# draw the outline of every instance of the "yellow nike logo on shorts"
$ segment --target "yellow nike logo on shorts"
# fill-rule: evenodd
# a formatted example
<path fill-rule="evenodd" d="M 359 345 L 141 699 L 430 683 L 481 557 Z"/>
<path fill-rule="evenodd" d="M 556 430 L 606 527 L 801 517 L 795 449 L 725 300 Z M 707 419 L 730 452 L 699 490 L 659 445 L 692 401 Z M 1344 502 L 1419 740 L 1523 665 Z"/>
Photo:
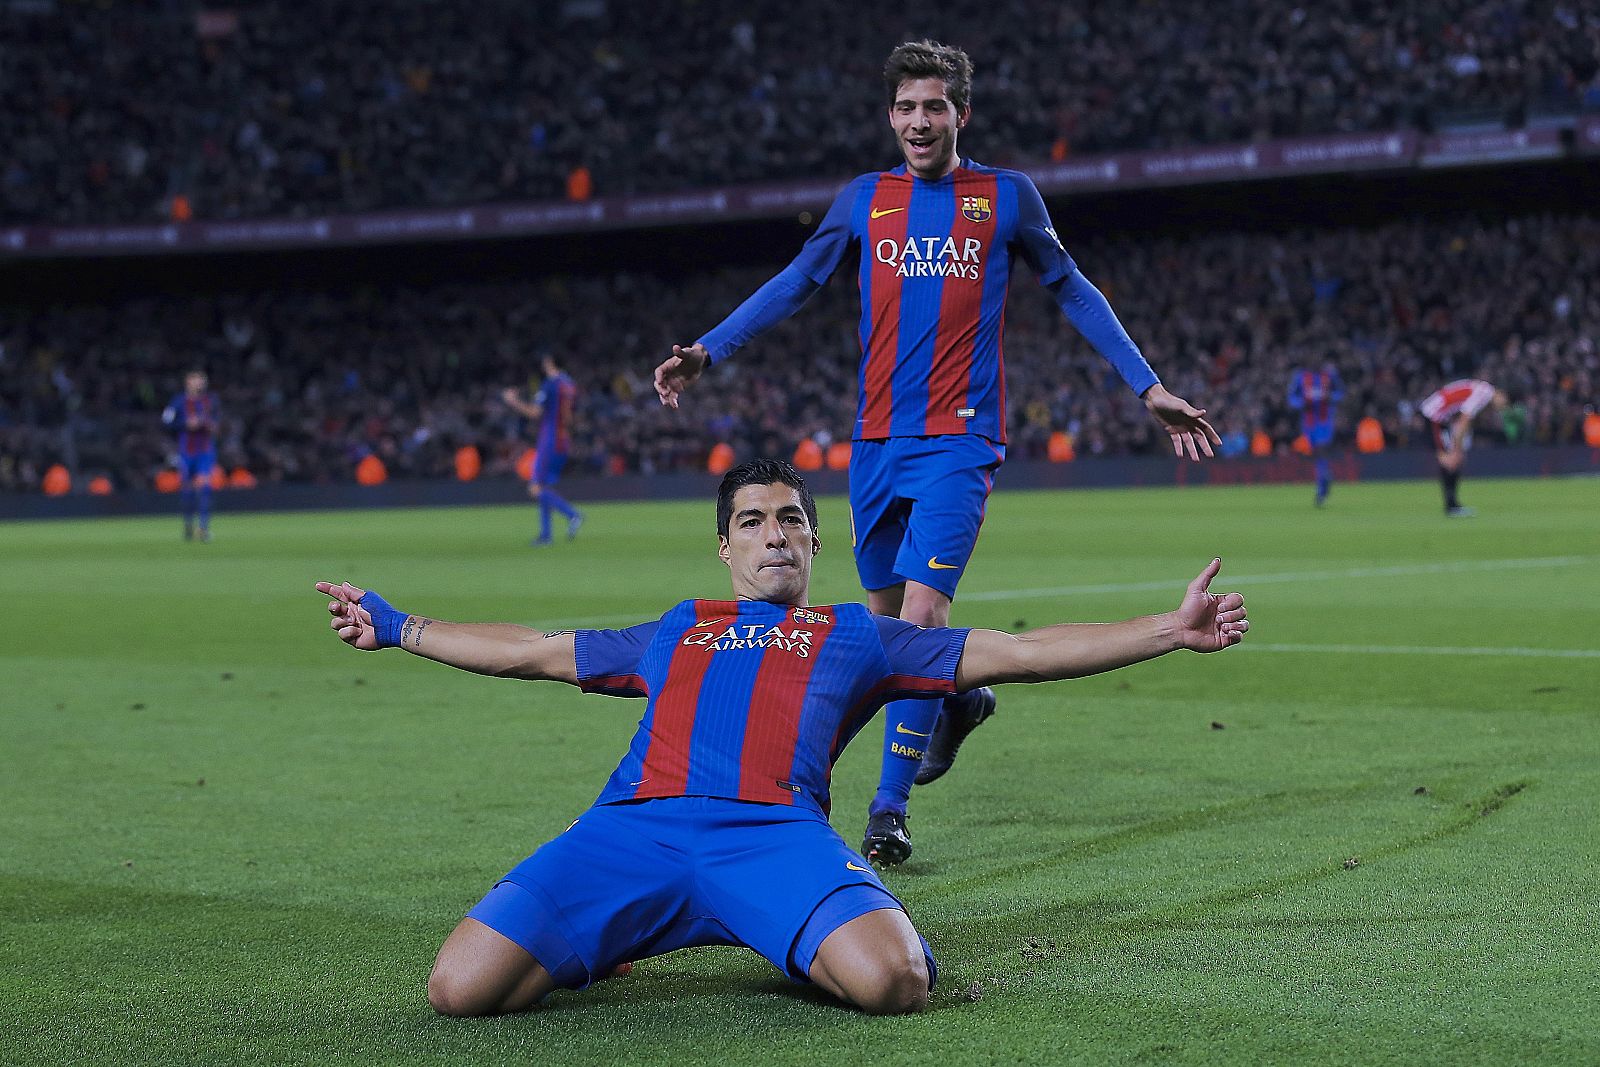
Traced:
<path fill-rule="evenodd" d="M 940 563 L 936 557 L 930 557 L 928 564 L 930 569 L 940 570 L 947 569 L 960 569 L 960 565 L 955 565 Z"/>
<path fill-rule="evenodd" d="M 863 867 L 854 863 L 853 861 L 847 861 L 847 869 L 849 869 L 865 873 L 872 873 L 869 867 Z"/>
<path fill-rule="evenodd" d="M 927 738 L 931 736 L 931 733 L 924 733 L 911 730 L 905 727 L 903 723 L 896 723 L 896 732 L 898 733 Z"/>
<path fill-rule="evenodd" d="M 886 209 L 873 209 L 870 214 L 871 219 L 877 219 L 884 216 L 905 210 L 906 209 L 901 207 Z"/>

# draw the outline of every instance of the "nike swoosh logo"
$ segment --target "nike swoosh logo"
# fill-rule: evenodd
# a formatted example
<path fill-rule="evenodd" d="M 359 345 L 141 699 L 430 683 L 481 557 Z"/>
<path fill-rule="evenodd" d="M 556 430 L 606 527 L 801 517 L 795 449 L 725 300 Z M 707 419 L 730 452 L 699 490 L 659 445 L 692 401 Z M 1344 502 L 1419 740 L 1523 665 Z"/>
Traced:
<path fill-rule="evenodd" d="M 849 869 L 865 873 L 872 873 L 870 868 L 861 866 L 856 864 L 852 861 L 847 861 L 847 869 Z"/>
<path fill-rule="evenodd" d="M 958 565 L 953 565 L 940 563 L 936 557 L 930 557 L 928 564 L 930 569 L 940 570 L 945 569 L 960 569 Z"/>
<path fill-rule="evenodd" d="M 905 208 L 893 208 L 889 209 L 873 209 L 870 214 L 870 218 L 875 220 L 882 217 L 905 210 Z"/>
<path fill-rule="evenodd" d="M 927 738 L 931 736 L 931 733 L 923 733 L 911 730 L 907 728 L 901 723 L 896 723 L 896 732 L 898 733 Z"/>

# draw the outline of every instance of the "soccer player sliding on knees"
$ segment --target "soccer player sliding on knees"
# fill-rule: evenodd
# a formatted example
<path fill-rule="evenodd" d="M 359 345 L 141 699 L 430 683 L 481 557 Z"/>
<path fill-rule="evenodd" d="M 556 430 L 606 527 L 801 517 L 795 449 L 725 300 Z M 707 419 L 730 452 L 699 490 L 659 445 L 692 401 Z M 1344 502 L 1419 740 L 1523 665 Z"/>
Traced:
<path fill-rule="evenodd" d="M 902 1013 L 926 1008 L 937 971 L 930 948 L 864 856 L 850 848 L 828 822 L 830 776 L 841 750 L 885 703 L 898 698 L 939 696 L 1006 682 L 1038 682 L 1101 673 L 1181 649 L 1213 653 L 1241 641 L 1249 626 L 1241 595 L 1208 592 L 1221 560 L 1211 560 L 1173 611 L 1111 624 L 1060 624 L 1016 636 L 995 630 L 921 627 L 850 604 L 811 607 L 807 598 L 813 558 L 820 550 L 815 503 L 800 474 L 786 462 L 758 461 L 730 469 L 719 489 L 716 514 L 718 553 L 731 572 L 732 599 L 683 601 L 656 620 L 625 629 L 542 632 L 518 625 L 449 623 L 400 611 L 377 594 L 343 583 L 320 582 L 339 639 L 365 652 L 393 648 L 483 675 L 564 682 L 590 692 L 647 699 L 630 747 L 592 807 L 493 885 L 445 940 L 428 981 L 428 1000 L 441 1014 L 475 1016 L 526 1010 L 558 988 L 581 989 L 635 960 L 696 945 L 740 945 L 753 949 L 795 982 L 812 983 L 868 1014 Z"/>
<path fill-rule="evenodd" d="M 972 120 L 972 62 L 961 49 L 920 40 L 895 47 L 884 67 L 888 123 L 905 162 L 891 169 L 858 176 L 839 195 L 796 259 L 691 346 L 676 345 L 654 373 L 660 402 L 672 408 L 708 365 L 722 361 L 797 311 L 857 247 L 856 276 L 862 303 L 858 397 L 849 474 L 857 569 L 872 611 L 926 626 L 947 626 L 958 583 L 973 554 L 994 478 L 1006 455 L 1003 337 L 1008 282 L 1015 257 L 1027 263 L 1067 318 L 1111 366 L 1170 436 L 1175 454 L 1197 460 L 1221 441 L 1200 410 L 1166 390 L 1107 302 L 1063 248 L 1032 179 L 1019 171 L 984 166 L 957 154 L 958 136 Z M 897 701 L 886 716 L 880 786 L 871 804 L 862 850 L 878 863 L 900 864 L 913 852 L 906 814 L 912 784 L 928 784 L 948 771 L 963 740 L 995 710 L 994 695 L 981 687 L 937 700 Z"/>

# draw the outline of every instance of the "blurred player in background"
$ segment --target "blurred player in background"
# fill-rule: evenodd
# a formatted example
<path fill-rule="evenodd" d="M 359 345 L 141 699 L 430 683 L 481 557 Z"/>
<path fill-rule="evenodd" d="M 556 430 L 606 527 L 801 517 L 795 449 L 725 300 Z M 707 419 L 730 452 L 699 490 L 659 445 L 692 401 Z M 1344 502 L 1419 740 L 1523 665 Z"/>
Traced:
<path fill-rule="evenodd" d="M 1334 364 L 1330 361 L 1317 371 L 1297 369 L 1290 380 L 1288 403 L 1290 408 L 1301 413 L 1301 429 L 1311 448 L 1315 464 L 1316 480 L 1315 506 L 1323 507 L 1331 487 L 1332 473 L 1328 453 L 1334 439 L 1334 414 L 1344 395 L 1343 383 Z"/>
<path fill-rule="evenodd" d="M 1473 421 L 1480 412 L 1491 406 L 1497 411 L 1505 410 L 1508 400 L 1506 394 L 1489 383 L 1478 379 L 1461 379 L 1448 384 L 1428 396 L 1419 407 L 1421 413 L 1432 425 L 1443 493 L 1445 514 L 1451 517 L 1471 517 L 1475 511 L 1460 504 L 1457 490 L 1467 451 L 1470 447 Z"/>
<path fill-rule="evenodd" d="M 583 521 L 581 513 L 555 491 L 554 487 L 565 465 L 570 449 L 570 428 L 578 390 L 575 384 L 550 355 L 540 361 L 545 378 L 532 403 L 525 401 L 516 389 L 508 388 L 502 391 L 502 400 L 516 412 L 539 423 L 534 469 L 528 487 L 530 497 L 538 503 L 540 519 L 539 536 L 531 542 L 535 547 L 553 544 L 551 511 L 559 512 L 567 521 L 567 539 L 574 539 Z"/>
<path fill-rule="evenodd" d="M 511 624 L 454 624 L 400 612 L 373 591 L 321 581 L 337 636 L 359 650 L 393 647 L 477 674 L 564 682 L 592 692 L 649 699 L 632 744 L 591 808 L 492 887 L 445 940 L 428 981 L 428 1000 L 442 1014 L 473 1016 L 527 1010 L 556 988 L 583 988 L 635 960 L 695 945 L 745 945 L 797 982 L 813 983 L 869 1014 L 894 1014 L 924 1009 L 936 975 L 933 956 L 899 902 L 827 821 L 831 769 L 843 748 L 890 697 L 916 692 L 945 694 L 1002 682 L 1034 682 L 1096 674 L 1175 651 L 1215 652 L 1240 642 L 1249 627 L 1242 596 L 1208 590 L 1222 563 L 1216 558 L 1192 581 L 1176 611 L 1106 625 L 1061 624 L 1015 636 L 994 630 L 926 628 L 870 613 L 859 604 L 809 607 L 809 583 L 818 541 L 815 504 L 800 474 L 787 463 L 765 459 L 730 469 L 718 489 L 718 555 L 729 568 L 733 600 L 685 600 L 654 621 L 621 630 L 537 631 Z"/>
<path fill-rule="evenodd" d="M 960 49 L 922 40 L 897 46 L 885 65 L 888 119 L 905 162 L 891 170 L 862 175 L 846 186 L 795 260 L 692 346 L 679 346 L 654 372 L 658 395 L 671 408 L 705 369 L 792 315 L 826 282 L 854 244 L 860 248 L 858 280 L 861 295 L 859 397 L 850 464 L 850 493 L 857 568 L 872 611 L 924 626 L 945 626 L 960 577 L 974 550 L 995 473 L 1005 459 L 1005 388 L 1001 339 L 1013 255 L 1026 261 L 1072 323 L 1113 367 L 1170 434 L 1175 452 L 1196 459 L 1221 441 L 1199 410 L 1165 390 L 1103 297 L 1064 251 L 1033 181 L 1020 172 L 983 166 L 957 155 L 957 136 L 971 118 L 971 61 Z M 892 705 L 886 718 L 881 784 L 871 804 L 863 851 L 879 863 L 901 863 L 912 853 L 906 815 L 911 784 L 931 782 L 947 771 L 963 739 L 994 710 L 994 694 L 979 688 L 938 701 L 908 700 Z"/>
<path fill-rule="evenodd" d="M 210 541 L 211 479 L 216 462 L 216 441 L 220 425 L 220 407 L 215 394 L 208 391 L 208 379 L 204 370 L 194 369 L 186 373 L 184 391 L 173 398 L 162 414 L 163 424 L 177 431 L 177 464 L 180 477 L 180 497 L 183 519 L 184 540 Z"/>

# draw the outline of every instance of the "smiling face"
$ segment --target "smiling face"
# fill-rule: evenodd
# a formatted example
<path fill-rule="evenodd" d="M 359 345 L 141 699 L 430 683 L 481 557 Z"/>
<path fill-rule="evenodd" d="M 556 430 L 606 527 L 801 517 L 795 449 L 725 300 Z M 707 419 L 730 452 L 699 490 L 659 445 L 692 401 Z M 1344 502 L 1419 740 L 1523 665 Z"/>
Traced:
<path fill-rule="evenodd" d="M 198 396 L 204 392 L 208 383 L 207 374 L 197 371 L 190 371 L 185 378 L 185 392 L 191 396 Z"/>
<path fill-rule="evenodd" d="M 929 180 L 937 180 L 952 172 L 959 164 L 956 148 L 958 132 L 970 118 L 970 107 L 958 110 L 951 100 L 948 88 L 942 79 L 933 77 L 902 80 L 889 109 L 889 119 L 909 169 L 915 176 Z"/>
<path fill-rule="evenodd" d="M 804 509 L 799 491 L 781 482 L 741 486 L 735 494 L 727 535 L 719 537 L 719 555 L 729 568 L 735 598 L 801 606 L 806 605 L 813 558 L 820 549 L 820 543 Z"/>

